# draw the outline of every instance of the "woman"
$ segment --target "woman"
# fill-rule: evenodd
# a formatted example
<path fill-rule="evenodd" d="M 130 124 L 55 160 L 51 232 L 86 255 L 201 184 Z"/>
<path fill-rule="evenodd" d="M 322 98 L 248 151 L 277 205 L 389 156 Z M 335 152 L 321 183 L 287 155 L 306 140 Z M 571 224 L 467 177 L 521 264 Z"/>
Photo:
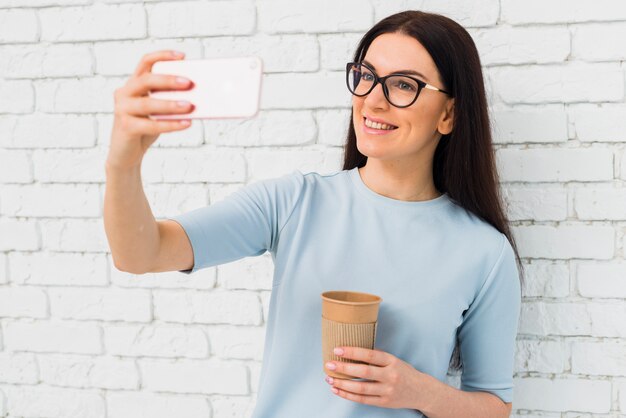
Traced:
<path fill-rule="evenodd" d="M 162 53 L 146 55 L 127 84 L 116 92 L 116 114 L 107 166 L 105 225 L 116 267 L 131 272 L 182 270 L 187 272 L 271 251 L 275 267 L 262 370 L 254 418 L 309 416 L 342 417 L 506 417 L 511 413 L 514 346 L 520 307 L 519 258 L 500 203 L 481 68 L 475 45 L 463 27 L 442 16 L 409 10 L 383 19 L 364 35 L 351 62 L 346 67 L 346 81 L 353 99 L 343 170 L 328 175 L 292 173 L 278 178 L 249 184 L 221 202 L 156 223 L 142 190 L 139 169 L 143 154 L 160 133 L 186 128 L 176 122 L 147 121 L 147 114 L 174 112 L 169 103 L 145 98 L 148 90 L 176 88 L 173 77 L 150 75 L 151 64 L 161 59 L 177 59 Z M 348 289 L 380 295 L 384 301 L 380 308 L 376 350 L 338 346 L 337 354 L 369 364 L 335 363 L 325 367 L 367 380 L 330 379 L 317 367 L 321 358 L 320 293 L 334 289 Z M 454 369 L 463 364 L 460 391 L 443 383 L 451 362 Z"/>

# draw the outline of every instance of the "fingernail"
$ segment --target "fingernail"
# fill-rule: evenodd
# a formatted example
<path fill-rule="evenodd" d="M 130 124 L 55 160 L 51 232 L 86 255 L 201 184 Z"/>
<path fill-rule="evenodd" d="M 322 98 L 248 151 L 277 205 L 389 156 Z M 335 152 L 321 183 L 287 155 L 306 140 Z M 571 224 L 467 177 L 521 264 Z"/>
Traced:
<path fill-rule="evenodd" d="M 189 80 L 185 78 L 179 77 L 176 78 L 177 83 L 184 85 L 188 84 L 189 82 Z"/>
<path fill-rule="evenodd" d="M 343 349 L 339 348 L 334 348 L 334 354 L 339 356 L 343 355 L 344 351 Z"/>
<path fill-rule="evenodd" d="M 171 55 L 175 57 L 180 57 L 184 55 L 184 53 L 179 51 L 173 51 L 172 50 Z"/>
<path fill-rule="evenodd" d="M 333 378 L 328 376 L 325 380 L 328 382 L 326 383 L 333 384 L 334 380 Z"/>
<path fill-rule="evenodd" d="M 330 362 L 326 363 L 326 368 L 330 370 L 334 370 L 336 369 L 336 365 L 333 363 Z"/>
<path fill-rule="evenodd" d="M 190 105 L 190 102 L 186 101 L 177 101 L 177 105 L 180 107 L 186 107 Z"/>

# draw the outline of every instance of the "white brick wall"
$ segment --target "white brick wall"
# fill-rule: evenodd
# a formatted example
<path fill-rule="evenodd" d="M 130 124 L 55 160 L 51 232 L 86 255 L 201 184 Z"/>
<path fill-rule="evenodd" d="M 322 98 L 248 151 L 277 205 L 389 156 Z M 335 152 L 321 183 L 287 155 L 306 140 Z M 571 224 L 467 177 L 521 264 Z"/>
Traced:
<path fill-rule="evenodd" d="M 206 269 L 189 276 L 174 272 L 140 275 L 119 272 L 112 263 L 102 221 L 104 165 L 112 125 L 113 91 L 124 83 L 144 53 L 161 49 L 183 50 L 189 59 L 255 54 L 263 59 L 265 72 L 260 114 L 253 120 L 196 121 L 189 130 L 163 135 L 147 154 L 142 170 L 146 193 L 156 218 L 167 217 L 218 201 L 249 182 L 282 175 L 294 170 L 329 172 L 340 168 L 350 104 L 342 72 L 362 34 L 378 20 L 404 9 L 419 9 L 446 14 L 467 27 L 481 54 L 491 111 L 497 160 L 506 206 L 527 272 L 515 361 L 514 418 L 626 417 L 626 42 L 626 3 L 621 0 L 470 0 L 218 1 L 132 0 L 0 0 L 0 417 L 47 418 L 217 418 L 249 416 L 256 402 L 273 268 L 269 254 Z M 447 382 L 458 384 L 458 376 L 450 374 Z"/>

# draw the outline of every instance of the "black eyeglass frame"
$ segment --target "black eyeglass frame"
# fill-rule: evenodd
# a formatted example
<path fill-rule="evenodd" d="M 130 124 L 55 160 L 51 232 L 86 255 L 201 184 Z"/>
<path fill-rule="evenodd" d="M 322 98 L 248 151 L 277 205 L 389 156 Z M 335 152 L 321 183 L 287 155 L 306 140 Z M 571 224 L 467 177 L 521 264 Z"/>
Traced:
<path fill-rule="evenodd" d="M 405 108 L 411 106 L 417 99 L 421 92 L 424 88 L 436 91 L 439 91 L 451 97 L 454 97 L 449 92 L 431 85 L 410 75 L 401 73 L 393 73 L 383 77 L 379 77 L 374 70 L 364 63 L 358 62 L 348 62 L 346 65 L 346 83 L 349 91 L 354 95 L 358 97 L 364 97 L 370 93 L 379 82 L 382 86 L 384 95 L 388 102 L 392 105 L 399 108 Z M 414 98 L 410 103 L 404 106 L 399 106 L 391 102 L 385 81 L 392 76 L 401 76 L 409 78 L 416 82 L 418 85 L 418 89 Z M 370 71 L 374 77 L 374 81 L 369 90 L 363 94 L 355 94 L 350 87 L 350 83 L 349 76 L 351 67 L 355 65 L 364 67 Z"/>

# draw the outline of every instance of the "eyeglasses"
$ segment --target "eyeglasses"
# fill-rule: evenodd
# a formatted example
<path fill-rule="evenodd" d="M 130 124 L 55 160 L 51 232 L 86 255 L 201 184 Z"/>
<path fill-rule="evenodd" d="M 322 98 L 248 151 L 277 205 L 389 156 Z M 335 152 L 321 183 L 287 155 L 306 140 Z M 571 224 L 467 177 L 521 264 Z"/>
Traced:
<path fill-rule="evenodd" d="M 377 76 L 373 70 L 363 63 L 353 62 L 349 62 L 346 66 L 346 80 L 348 88 L 353 95 L 360 97 L 365 96 L 370 93 L 378 82 L 382 85 L 384 94 L 389 103 L 396 107 L 403 108 L 412 105 L 417 99 L 420 93 L 424 88 L 441 92 L 450 96 L 451 94 L 411 76 L 399 74 L 391 74 L 384 77 Z"/>

